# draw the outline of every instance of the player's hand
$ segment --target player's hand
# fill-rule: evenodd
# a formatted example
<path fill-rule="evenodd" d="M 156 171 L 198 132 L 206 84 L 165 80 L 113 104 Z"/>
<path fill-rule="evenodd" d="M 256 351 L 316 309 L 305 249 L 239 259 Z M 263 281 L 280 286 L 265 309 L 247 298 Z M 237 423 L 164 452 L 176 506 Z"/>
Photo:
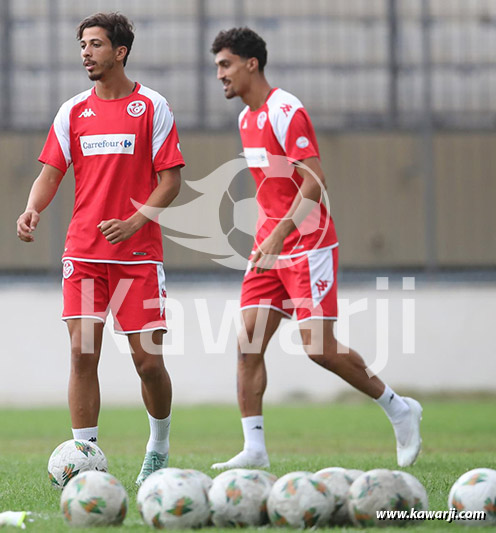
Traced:
<path fill-rule="evenodd" d="M 284 242 L 284 239 L 279 238 L 275 233 L 271 233 L 260 245 L 251 259 L 251 265 L 252 263 L 251 271 L 255 270 L 256 273 L 261 273 L 271 269 L 277 260 L 282 250 Z"/>
<path fill-rule="evenodd" d="M 25 242 L 33 242 L 34 238 L 32 234 L 36 228 L 40 217 L 38 212 L 31 209 L 27 209 L 24 213 L 20 215 L 17 221 L 17 235 L 19 239 Z"/>
<path fill-rule="evenodd" d="M 130 238 L 137 230 L 128 220 L 111 219 L 109 220 L 102 220 L 97 226 L 106 239 L 108 241 L 112 244 L 117 244 Z"/>

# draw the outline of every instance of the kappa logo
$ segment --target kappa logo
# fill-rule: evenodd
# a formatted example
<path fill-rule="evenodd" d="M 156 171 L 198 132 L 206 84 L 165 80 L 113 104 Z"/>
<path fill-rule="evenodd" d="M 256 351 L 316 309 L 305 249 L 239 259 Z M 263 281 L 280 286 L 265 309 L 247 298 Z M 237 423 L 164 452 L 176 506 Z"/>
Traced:
<path fill-rule="evenodd" d="M 292 106 L 290 104 L 283 104 L 282 106 L 281 104 L 281 109 L 287 118 L 287 115 L 288 117 L 290 110 L 291 112 Z"/>
<path fill-rule="evenodd" d="M 327 280 L 320 280 L 320 279 L 316 282 L 316 286 L 319 292 L 319 296 L 326 290 L 329 284 L 329 281 Z"/>
<path fill-rule="evenodd" d="M 165 318 L 165 301 L 167 297 L 166 289 L 164 288 L 162 288 L 160 294 L 160 316 Z"/>
<path fill-rule="evenodd" d="M 88 118 L 94 116 L 96 116 L 95 112 L 90 108 L 86 108 L 79 116 L 78 118 Z"/>

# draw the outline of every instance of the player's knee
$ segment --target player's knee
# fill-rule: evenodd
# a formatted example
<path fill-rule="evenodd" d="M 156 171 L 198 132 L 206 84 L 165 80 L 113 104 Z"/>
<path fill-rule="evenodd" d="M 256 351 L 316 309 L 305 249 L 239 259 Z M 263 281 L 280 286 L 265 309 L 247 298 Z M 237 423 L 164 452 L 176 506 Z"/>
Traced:
<path fill-rule="evenodd" d="M 322 366 L 331 371 L 334 372 L 336 371 L 339 365 L 339 355 L 333 346 L 311 346 L 305 346 L 305 350 L 309 358 L 318 365 Z"/>
<path fill-rule="evenodd" d="M 135 363 L 137 373 L 142 381 L 148 383 L 155 381 L 161 378 L 164 371 L 164 366 L 162 360 L 148 355 L 149 356 L 144 358 L 140 361 Z"/>
<path fill-rule="evenodd" d="M 71 347 L 71 371 L 78 375 L 87 375 L 91 374 L 96 373 L 98 364 L 98 357 L 93 353 L 89 353 L 84 351 L 80 344 L 76 344 Z"/>
<path fill-rule="evenodd" d="M 238 340 L 239 350 L 240 354 L 258 354 L 263 351 L 264 335 L 258 331 L 254 326 L 247 326 L 241 330 L 238 336 Z"/>
<path fill-rule="evenodd" d="M 238 350 L 238 368 L 243 368 L 247 369 L 254 368 L 252 369 L 259 368 L 259 365 L 263 363 L 264 358 L 262 353 L 245 353 Z"/>

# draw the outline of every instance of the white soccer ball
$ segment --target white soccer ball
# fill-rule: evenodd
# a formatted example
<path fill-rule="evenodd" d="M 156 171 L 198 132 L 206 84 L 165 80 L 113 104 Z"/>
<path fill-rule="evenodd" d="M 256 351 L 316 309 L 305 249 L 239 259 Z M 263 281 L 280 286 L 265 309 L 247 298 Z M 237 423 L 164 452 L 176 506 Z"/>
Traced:
<path fill-rule="evenodd" d="M 267 508 L 267 499 L 272 486 L 271 475 L 261 471 L 244 469 L 233 469 L 220 474 L 215 478 L 209 492 L 209 498 L 213 524 L 218 527 L 235 527 L 258 526 L 268 523 Z"/>
<path fill-rule="evenodd" d="M 48 475 L 51 482 L 52 486 L 60 490 L 74 477 L 78 474 L 87 471 L 95 470 L 103 472 L 107 472 L 108 468 L 107 460 L 103 452 L 95 443 L 84 440 L 75 439 L 62 442 L 52 453 L 48 462 Z"/>
<path fill-rule="evenodd" d="M 68 482 L 61 495 L 60 507 L 67 525 L 78 527 L 84 527 L 122 524 L 128 510 L 128 496 L 125 489 L 117 479 L 107 472 L 88 471 L 77 475 Z"/>
<path fill-rule="evenodd" d="M 358 477 L 364 473 L 364 471 L 363 470 L 353 469 L 346 469 L 347 476 L 350 480 L 350 484 L 354 482 Z"/>
<path fill-rule="evenodd" d="M 192 469 L 186 469 L 183 471 L 189 474 L 200 482 L 203 488 L 207 495 L 213 483 L 213 479 L 211 477 L 204 473 L 198 470 Z"/>
<path fill-rule="evenodd" d="M 265 470 L 252 470 L 252 472 L 256 472 L 257 473 L 266 479 L 271 486 L 278 480 L 277 476 Z"/>
<path fill-rule="evenodd" d="M 354 473 L 362 471 L 352 471 L 351 476 L 348 470 L 340 467 L 328 467 L 317 472 L 313 475 L 325 484 L 330 494 L 334 496 L 335 502 L 335 506 L 330 518 L 330 525 L 348 525 L 352 523 L 351 519 L 348 513 L 347 499 L 349 488 L 357 476 Z"/>
<path fill-rule="evenodd" d="M 274 484 L 268 497 L 268 510 L 271 523 L 275 526 L 290 526 L 294 528 L 306 528 L 323 526 L 327 525 L 335 505 L 334 497 L 330 494 L 325 484 L 312 474 L 305 472 L 292 472 L 281 477 Z"/>
<path fill-rule="evenodd" d="M 389 518 L 379 519 L 377 511 L 405 511 L 409 512 L 411 508 L 409 504 L 413 499 L 413 494 L 403 477 L 385 469 L 376 469 L 364 473 L 355 480 L 350 487 L 348 495 L 348 513 L 354 525 L 364 527 L 371 527 L 375 526 L 384 527 L 392 525 L 405 525 L 407 520 Z"/>
<path fill-rule="evenodd" d="M 139 490 L 137 497 L 138 509 L 145 523 L 158 529 L 181 529 L 202 527 L 208 523 L 210 516 L 210 512 L 207 494 L 199 476 L 187 471 L 175 468 L 164 468 L 153 473 L 144 481 Z"/>
<path fill-rule="evenodd" d="M 485 468 L 476 468 L 465 473 L 457 479 L 451 488 L 448 499 L 448 508 L 454 508 L 459 512 L 473 512 L 482 511 L 486 513 L 485 520 L 476 520 L 475 517 L 463 519 L 458 517 L 457 523 L 474 526 L 496 525 L 496 470 Z"/>
<path fill-rule="evenodd" d="M 392 471 L 396 474 L 402 476 L 405 481 L 411 490 L 412 494 L 412 499 L 409 504 L 410 509 L 414 509 L 416 511 L 427 511 L 429 507 L 428 500 L 428 496 L 425 488 L 421 482 L 417 478 L 411 474 L 407 472 L 401 471 Z"/>

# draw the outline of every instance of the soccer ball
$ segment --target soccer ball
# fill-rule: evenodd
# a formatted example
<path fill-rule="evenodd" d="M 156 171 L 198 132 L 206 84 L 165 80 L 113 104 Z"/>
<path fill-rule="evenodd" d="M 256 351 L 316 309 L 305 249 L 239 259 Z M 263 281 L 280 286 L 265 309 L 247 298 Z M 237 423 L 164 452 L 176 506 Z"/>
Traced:
<path fill-rule="evenodd" d="M 261 471 L 244 469 L 234 469 L 222 473 L 214 479 L 209 492 L 209 498 L 213 524 L 218 527 L 233 527 L 260 526 L 268 522 L 267 509 L 267 499 L 272 486 L 271 475 Z"/>
<path fill-rule="evenodd" d="M 278 480 L 277 476 L 267 471 L 263 470 L 252 470 L 252 472 L 256 472 L 267 480 L 271 486 Z"/>
<path fill-rule="evenodd" d="M 329 493 L 325 484 L 317 477 L 307 472 L 292 472 L 281 477 L 274 484 L 268 497 L 268 510 L 271 523 L 275 526 L 290 526 L 294 528 L 307 528 L 323 526 L 327 525 L 334 509 L 335 501 L 333 495 Z"/>
<path fill-rule="evenodd" d="M 207 496 L 211 486 L 212 486 L 213 482 L 212 478 L 206 474 L 200 471 L 193 469 L 187 469 L 183 471 L 189 474 L 194 478 L 198 479 L 198 480 L 201 484 Z"/>
<path fill-rule="evenodd" d="M 496 525 L 496 470 L 485 468 L 477 468 L 467 472 L 458 478 L 451 488 L 448 499 L 448 505 L 450 509 L 455 508 L 458 512 L 465 511 L 484 511 L 486 514 L 485 520 L 466 519 L 458 518 L 457 522 L 467 525 Z"/>
<path fill-rule="evenodd" d="M 355 480 L 350 487 L 348 495 L 348 513 L 355 526 L 370 527 L 377 526 L 384 527 L 392 525 L 405 525 L 408 521 L 388 519 L 378 520 L 377 511 L 410 511 L 410 503 L 413 499 L 413 494 L 403 477 L 385 469 L 376 469 L 364 473 Z"/>
<path fill-rule="evenodd" d="M 364 471 L 356 469 L 346 469 L 346 473 L 347 477 L 350 481 L 350 484 L 354 482 L 358 477 L 364 473 Z"/>
<path fill-rule="evenodd" d="M 330 467 L 318 471 L 314 476 L 325 484 L 330 494 L 334 495 L 335 501 L 335 506 L 330 518 L 330 525 L 348 525 L 352 523 L 348 514 L 347 499 L 349 488 L 358 475 L 354 473 L 362 471 L 352 471 L 351 476 L 348 470 L 340 467 Z"/>
<path fill-rule="evenodd" d="M 392 471 L 396 474 L 401 476 L 405 481 L 410 488 L 412 493 L 412 499 L 409 503 L 409 507 L 414 509 L 417 511 L 424 511 L 428 510 L 428 496 L 425 488 L 419 480 L 413 475 L 403 471 Z"/>
<path fill-rule="evenodd" d="M 52 486 L 60 490 L 74 477 L 79 473 L 92 470 L 107 472 L 108 468 L 107 460 L 102 450 L 94 443 L 84 440 L 69 440 L 60 444 L 52 453 L 48 462 L 48 475 L 51 482 Z"/>
<path fill-rule="evenodd" d="M 158 529 L 178 529 L 202 527 L 208 523 L 210 516 L 210 512 L 207 495 L 199 476 L 187 471 L 175 468 L 166 468 L 157 471 L 152 474 L 144 481 L 139 490 L 137 497 L 138 509 L 145 523 Z"/>
<path fill-rule="evenodd" d="M 128 496 L 124 488 L 118 480 L 108 472 L 88 471 L 77 475 L 68 482 L 61 495 L 60 506 L 65 520 L 69 525 L 77 527 L 84 527 L 108 525 L 121 525 L 126 515 L 128 506 Z"/>

